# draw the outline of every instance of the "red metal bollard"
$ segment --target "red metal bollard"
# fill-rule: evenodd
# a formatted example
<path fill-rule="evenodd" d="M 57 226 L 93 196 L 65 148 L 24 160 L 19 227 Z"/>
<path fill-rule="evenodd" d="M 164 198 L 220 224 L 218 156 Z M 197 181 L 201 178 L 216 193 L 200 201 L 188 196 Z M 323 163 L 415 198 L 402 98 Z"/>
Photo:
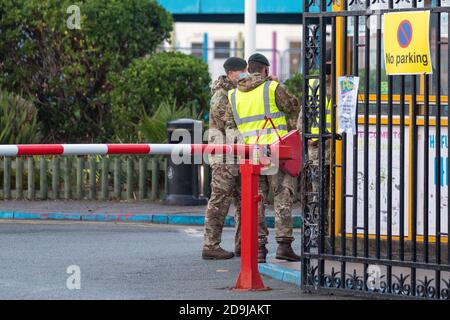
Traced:
<path fill-rule="evenodd" d="M 241 184 L 241 270 L 234 290 L 241 291 L 264 290 L 269 290 L 269 288 L 265 287 L 258 270 L 258 206 L 260 199 L 258 192 L 258 180 L 261 170 L 261 164 L 253 164 L 251 160 L 245 160 L 240 164 Z"/>

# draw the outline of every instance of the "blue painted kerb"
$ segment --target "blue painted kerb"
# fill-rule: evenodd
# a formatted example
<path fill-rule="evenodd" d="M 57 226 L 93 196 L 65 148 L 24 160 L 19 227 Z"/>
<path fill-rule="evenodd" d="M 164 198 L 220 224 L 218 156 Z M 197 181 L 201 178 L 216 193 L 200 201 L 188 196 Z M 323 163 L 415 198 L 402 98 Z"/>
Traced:
<path fill-rule="evenodd" d="M 56 212 L 48 213 L 22 212 L 6 211 L 0 211 L 0 219 L 21 220 L 61 220 L 84 221 L 96 221 L 145 222 L 159 224 L 188 225 L 204 225 L 204 215 L 200 215 L 166 214 L 120 214 L 116 213 L 112 214 L 104 213 L 95 213 L 91 214 L 77 213 L 60 213 Z M 225 220 L 225 227 L 234 227 L 235 225 L 234 217 L 227 216 Z M 301 228 L 301 216 L 293 216 L 294 228 Z M 266 217 L 266 223 L 269 228 L 274 228 L 274 217 Z"/>
<path fill-rule="evenodd" d="M 300 282 L 301 280 L 300 275 L 300 271 L 295 270 L 286 268 L 272 263 L 259 263 L 258 268 L 259 272 L 264 275 L 280 281 L 290 283 L 295 285 L 300 286 Z"/>

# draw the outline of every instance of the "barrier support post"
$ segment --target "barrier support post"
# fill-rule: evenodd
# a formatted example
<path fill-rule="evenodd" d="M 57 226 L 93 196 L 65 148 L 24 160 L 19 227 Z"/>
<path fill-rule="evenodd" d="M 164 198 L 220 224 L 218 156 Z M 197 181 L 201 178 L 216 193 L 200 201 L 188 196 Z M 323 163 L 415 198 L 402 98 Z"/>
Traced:
<path fill-rule="evenodd" d="M 261 164 L 253 164 L 251 160 L 243 160 L 240 165 L 242 199 L 241 200 L 241 267 L 239 276 L 234 290 L 240 291 L 269 290 L 264 285 L 258 269 L 258 204 L 261 199 L 258 193 L 258 180 L 261 170 Z"/>

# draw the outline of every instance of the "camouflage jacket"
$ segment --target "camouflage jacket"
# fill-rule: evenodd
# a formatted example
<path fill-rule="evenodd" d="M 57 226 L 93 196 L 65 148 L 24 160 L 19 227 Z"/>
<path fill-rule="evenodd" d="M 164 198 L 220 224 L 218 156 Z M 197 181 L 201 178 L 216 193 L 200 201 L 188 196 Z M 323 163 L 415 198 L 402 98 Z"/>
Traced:
<path fill-rule="evenodd" d="M 229 124 L 230 123 L 229 118 L 227 122 L 227 115 L 232 117 L 232 110 L 228 100 L 228 91 L 235 88 L 235 85 L 224 75 L 222 75 L 212 84 L 211 89 L 212 97 L 210 103 L 209 123 L 208 140 L 208 144 L 217 144 L 232 143 L 235 141 L 229 137 L 226 131 L 235 131 L 236 127 Z M 209 156 L 210 164 L 224 163 L 224 157 L 219 155 Z"/>
<path fill-rule="evenodd" d="M 277 88 L 275 92 L 275 98 L 278 109 L 284 113 L 285 113 L 288 126 L 288 130 L 292 130 L 297 128 L 297 122 L 299 114 L 300 109 L 298 99 L 288 93 L 286 89 L 280 84 Z M 237 86 L 238 90 L 243 92 L 247 92 L 252 90 L 260 85 L 265 82 L 271 80 L 270 78 L 266 77 L 259 73 L 254 73 L 245 78 L 239 80 Z M 231 107 L 229 111 L 231 114 L 226 114 L 227 124 L 227 128 L 235 128 L 236 126 L 235 122 L 233 117 Z"/>

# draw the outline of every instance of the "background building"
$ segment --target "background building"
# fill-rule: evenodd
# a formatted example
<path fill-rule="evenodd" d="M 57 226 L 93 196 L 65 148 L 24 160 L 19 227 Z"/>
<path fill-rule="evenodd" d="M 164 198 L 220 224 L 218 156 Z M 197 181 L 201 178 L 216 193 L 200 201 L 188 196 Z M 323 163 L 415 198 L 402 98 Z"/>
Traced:
<path fill-rule="evenodd" d="M 166 44 L 166 49 L 172 49 L 195 55 L 207 62 L 213 79 L 223 73 L 222 63 L 230 56 L 244 56 L 244 0 L 215 1 L 205 0 L 189 0 L 185 1 L 159 0 L 158 2 L 174 15 L 175 23 L 172 44 Z M 271 62 L 271 72 L 279 77 L 283 81 L 296 72 L 300 71 L 301 66 L 302 16 L 302 2 L 293 0 L 280 1 L 258 0 L 257 5 L 257 36 L 256 43 L 257 51 L 266 55 Z"/>
<path fill-rule="evenodd" d="M 208 63 L 210 72 L 213 80 L 223 72 L 222 65 L 225 59 L 232 55 L 243 56 L 245 39 L 243 39 L 244 25 L 244 6 L 245 0 L 229 0 L 225 1 L 205 0 L 157 0 L 163 7 L 173 14 L 175 22 L 172 44 L 165 44 L 165 50 L 171 49 L 198 56 Z M 272 66 L 271 72 L 279 77 L 282 82 L 297 72 L 301 72 L 302 55 L 301 51 L 302 37 L 302 18 L 303 6 L 302 1 L 296 0 L 273 1 L 269 0 L 257 0 L 257 15 L 256 46 L 258 51 L 266 55 L 271 62 Z M 374 16 L 370 19 L 371 39 L 370 66 L 375 66 L 375 51 L 377 22 Z M 441 33 L 443 38 L 447 38 L 448 15 L 441 14 Z M 347 33 L 350 47 L 353 42 L 354 34 L 354 19 L 348 19 L 348 29 Z M 371 10 L 387 9 L 388 1 L 372 1 Z M 350 1 L 348 10 L 359 10 L 364 9 L 364 1 Z M 411 0 L 401 0 L 394 3 L 394 8 L 411 8 Z M 365 35 L 364 29 L 365 25 L 364 19 L 359 18 L 359 37 L 361 43 Z M 417 0 L 418 7 L 430 6 L 434 1 Z M 387 84 L 384 71 L 384 61 L 382 61 L 383 92 Z M 447 71 L 447 61 L 442 56 L 443 77 Z M 442 6 L 450 6 L 450 0 L 442 0 Z M 430 90 L 434 91 L 436 79 L 433 79 Z M 326 38 L 330 38 L 331 29 L 329 25 Z M 432 17 L 432 27 L 436 26 L 435 17 Z M 435 47 L 435 41 L 431 40 L 431 48 Z M 350 48 L 348 54 L 350 60 L 352 54 Z M 442 93 L 447 94 L 446 86 Z M 393 90 L 398 91 L 397 85 Z M 327 11 L 332 10 L 329 5 Z"/>

